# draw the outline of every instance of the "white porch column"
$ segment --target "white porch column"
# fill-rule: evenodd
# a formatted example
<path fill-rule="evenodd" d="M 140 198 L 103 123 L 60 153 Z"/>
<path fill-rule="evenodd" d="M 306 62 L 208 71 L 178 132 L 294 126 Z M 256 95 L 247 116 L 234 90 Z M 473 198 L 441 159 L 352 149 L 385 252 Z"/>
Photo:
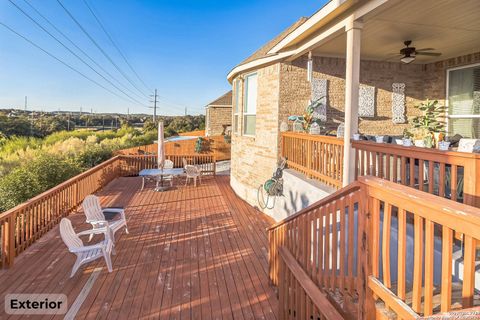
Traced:
<path fill-rule="evenodd" d="M 344 149 L 343 172 L 343 187 L 354 181 L 355 167 L 355 155 L 354 151 L 351 147 L 351 136 L 358 131 L 358 115 L 359 93 L 360 60 L 361 40 L 361 30 L 363 26 L 361 22 L 352 20 L 348 22 L 346 29 L 347 36 L 346 53 L 346 66 L 345 89 L 345 112 Z"/>

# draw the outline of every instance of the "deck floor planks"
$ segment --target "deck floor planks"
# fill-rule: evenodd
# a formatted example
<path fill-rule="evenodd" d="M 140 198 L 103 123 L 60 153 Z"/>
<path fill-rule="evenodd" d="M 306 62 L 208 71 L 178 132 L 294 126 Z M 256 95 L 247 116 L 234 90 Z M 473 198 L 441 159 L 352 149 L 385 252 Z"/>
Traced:
<path fill-rule="evenodd" d="M 278 308 L 278 301 L 276 297 L 271 295 L 264 296 L 265 288 L 271 288 L 264 266 L 268 261 L 268 254 L 258 242 L 258 234 L 252 233 L 252 223 L 261 227 L 259 230 L 264 232 L 267 227 L 273 223 L 273 220 L 257 211 L 261 219 L 256 221 L 245 219 L 245 214 L 239 214 L 249 208 L 247 204 L 240 200 L 232 193 L 228 193 L 229 187 L 224 179 L 219 183 L 223 193 L 227 195 L 225 201 L 229 208 L 228 210 L 239 229 L 238 235 L 242 235 L 238 242 L 240 245 L 239 250 L 252 250 L 256 253 L 247 255 L 245 262 L 252 281 L 253 286 L 262 307 L 264 314 L 267 319 L 275 319 Z M 260 255 L 263 258 L 259 259 Z"/>
<path fill-rule="evenodd" d="M 273 287 L 269 283 L 267 273 L 268 267 L 265 249 L 268 241 L 265 229 L 272 221 L 268 218 L 236 197 L 229 185 L 228 177 L 211 177 L 203 180 L 197 188 L 180 186 L 174 190 L 161 193 L 152 191 L 149 186 L 140 192 L 140 178 L 121 178 L 114 181 L 99 193 L 104 204 L 126 206 L 130 235 L 117 233 L 117 255 L 113 256 L 113 272 L 108 274 L 103 260 L 99 260 L 79 270 L 73 278 L 68 278 L 74 259 L 67 251 L 58 234 L 57 226 L 17 259 L 23 263 L 0 273 L 0 280 L 5 280 L 8 285 L 0 289 L 2 296 L 16 288 L 15 293 L 45 291 L 62 292 L 68 295 L 69 303 L 73 302 L 95 268 L 102 267 L 101 273 L 77 315 L 77 319 L 134 319 L 138 318 L 185 319 L 276 319 L 278 304 Z M 89 227 L 83 223 L 84 216 L 74 214 L 72 218 L 76 231 Z M 46 274 L 28 262 L 32 258 L 38 260 L 37 267 L 50 268 Z M 44 254 L 60 258 L 53 265 Z"/>

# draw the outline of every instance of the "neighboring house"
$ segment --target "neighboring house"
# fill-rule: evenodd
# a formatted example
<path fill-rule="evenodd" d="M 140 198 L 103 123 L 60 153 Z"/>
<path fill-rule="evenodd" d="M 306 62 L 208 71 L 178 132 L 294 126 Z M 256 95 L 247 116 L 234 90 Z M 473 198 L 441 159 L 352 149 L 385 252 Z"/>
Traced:
<path fill-rule="evenodd" d="M 230 91 L 213 101 L 206 106 L 206 127 L 205 131 L 207 136 L 223 135 L 227 134 L 231 127 L 232 116 L 232 91 Z"/>
<path fill-rule="evenodd" d="M 335 132 L 340 123 L 345 123 L 344 145 L 350 145 L 350 136 L 357 132 L 370 135 L 401 135 L 408 126 L 408 119 L 418 114 L 414 106 L 425 99 L 436 99 L 448 106 L 447 118 L 449 135 L 460 134 L 465 137 L 480 137 L 480 23 L 480 6 L 478 0 L 447 1 L 443 0 L 393 0 L 375 1 L 351 0 L 331 1 L 309 18 L 302 18 L 234 68 L 227 76 L 233 88 L 233 105 L 231 185 L 238 194 L 252 204 L 257 205 L 257 188 L 271 177 L 279 159 L 280 126 L 290 115 L 302 115 L 310 100 L 325 96 L 326 104 L 326 128 Z M 293 192 L 284 199 L 287 215 L 296 211 L 329 192 L 320 193 L 311 197 Z M 344 186 L 353 180 L 354 154 L 345 147 L 343 178 Z M 410 48 L 415 47 L 418 51 L 400 55 L 405 40 L 411 40 Z M 309 80 L 309 62 L 312 66 Z"/>

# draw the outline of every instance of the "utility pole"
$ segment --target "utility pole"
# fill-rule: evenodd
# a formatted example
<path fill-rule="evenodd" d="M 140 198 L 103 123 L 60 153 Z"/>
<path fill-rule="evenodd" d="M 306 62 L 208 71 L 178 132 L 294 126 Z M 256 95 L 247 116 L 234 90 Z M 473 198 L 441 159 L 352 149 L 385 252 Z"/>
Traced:
<path fill-rule="evenodd" d="M 187 107 L 185 107 L 185 116 L 187 116 Z"/>
<path fill-rule="evenodd" d="M 150 102 L 153 102 L 153 107 L 150 108 L 153 108 L 153 120 L 154 124 L 156 121 L 157 109 L 158 97 L 157 93 L 157 89 L 155 89 L 154 94 L 149 96 L 153 97 L 153 101 Z"/>
<path fill-rule="evenodd" d="M 27 111 L 27 96 L 25 96 L 24 107 L 24 111 Z"/>
<path fill-rule="evenodd" d="M 104 115 L 102 115 L 102 130 L 104 133 L 105 129 L 105 124 Z"/>

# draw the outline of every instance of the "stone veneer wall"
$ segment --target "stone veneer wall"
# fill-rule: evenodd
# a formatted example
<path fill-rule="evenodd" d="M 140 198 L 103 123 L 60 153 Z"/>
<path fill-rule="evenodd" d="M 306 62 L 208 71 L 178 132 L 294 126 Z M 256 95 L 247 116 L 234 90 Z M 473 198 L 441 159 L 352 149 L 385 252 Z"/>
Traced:
<path fill-rule="evenodd" d="M 375 116 L 371 118 L 359 118 L 359 132 L 365 134 L 378 134 L 401 135 L 408 124 L 393 124 L 392 119 L 392 84 L 397 82 L 406 84 L 405 94 L 406 98 L 406 115 L 408 119 L 418 115 L 418 111 L 413 107 L 427 98 L 440 100 L 441 103 L 445 103 L 446 89 L 446 70 L 449 68 L 476 63 L 480 62 L 480 52 L 429 64 L 411 64 L 407 65 L 402 63 L 361 60 L 360 83 L 375 87 Z M 279 122 L 286 120 L 289 115 L 298 114 L 303 114 L 311 95 L 310 84 L 307 80 L 307 56 L 302 56 L 289 64 L 281 63 L 280 108 Z M 327 130 L 335 130 L 340 122 L 344 122 L 345 90 L 345 59 L 340 58 L 314 57 L 314 77 L 328 80 Z"/>
<path fill-rule="evenodd" d="M 244 199 L 252 205 L 257 207 L 257 188 L 270 178 L 276 167 L 277 161 L 277 150 L 279 135 L 278 123 L 279 83 L 280 64 L 275 64 L 258 70 L 257 69 L 258 81 L 257 111 L 256 118 L 256 132 L 254 137 L 244 136 L 242 134 L 232 133 L 232 139 L 231 152 L 232 156 L 231 165 L 231 186 L 240 197 Z M 240 92 L 240 105 L 243 109 L 243 87 L 241 84 L 240 88 L 234 88 L 234 102 L 237 92 Z M 239 124 L 239 133 L 243 130 L 241 118 Z"/>
<path fill-rule="evenodd" d="M 207 116 L 206 122 L 207 126 L 206 127 L 206 136 L 211 136 L 220 135 L 224 134 L 224 126 L 231 126 L 232 120 L 232 106 L 208 106 L 206 110 L 206 118 Z"/>

